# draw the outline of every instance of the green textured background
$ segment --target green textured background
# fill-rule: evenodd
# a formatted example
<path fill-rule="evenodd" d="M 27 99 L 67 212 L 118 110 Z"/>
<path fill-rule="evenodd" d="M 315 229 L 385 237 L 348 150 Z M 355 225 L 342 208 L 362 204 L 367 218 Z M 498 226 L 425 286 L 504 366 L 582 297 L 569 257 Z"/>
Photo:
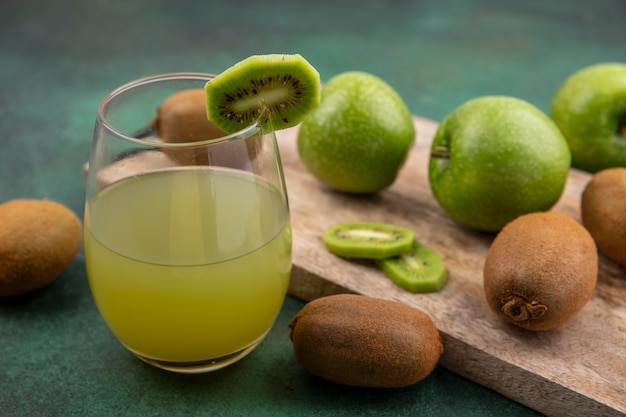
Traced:
<path fill-rule="evenodd" d="M 301 53 L 320 71 L 323 81 L 340 72 L 357 69 L 377 74 L 396 88 L 414 114 L 439 120 L 467 99 L 486 94 L 505 94 L 523 98 L 547 112 L 552 94 L 565 77 L 585 65 L 606 61 L 626 61 L 626 0 L 547 0 L 511 1 L 481 0 L 366 2 L 359 0 L 278 1 L 138 0 L 2 0 L 0 7 L 0 202 L 15 198 L 48 198 L 64 203 L 82 217 L 83 203 L 82 165 L 88 158 L 96 108 L 101 98 L 118 85 L 150 74 L 181 71 L 218 72 L 249 55 L 274 52 Z M 370 390 L 341 387 L 314 378 L 295 363 L 288 335 L 288 321 L 304 304 L 289 297 L 271 334 L 249 357 L 231 367 L 211 374 L 190 376 L 175 375 L 147 366 L 122 349 L 105 326 L 90 296 L 81 252 L 67 271 L 49 287 L 21 298 L 0 300 L 0 416 L 195 416 L 262 415 L 353 416 L 363 415 L 426 416 L 533 416 L 537 413 L 439 367 L 423 382 L 402 390 Z"/>

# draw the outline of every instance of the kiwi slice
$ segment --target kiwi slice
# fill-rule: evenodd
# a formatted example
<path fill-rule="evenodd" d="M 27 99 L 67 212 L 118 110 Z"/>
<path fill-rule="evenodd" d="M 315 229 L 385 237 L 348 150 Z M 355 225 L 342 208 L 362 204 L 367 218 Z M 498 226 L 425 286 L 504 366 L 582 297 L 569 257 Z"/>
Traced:
<path fill-rule="evenodd" d="M 434 251 L 425 245 L 418 242 L 414 241 L 410 250 L 397 256 L 386 259 L 377 260 L 376 262 L 379 268 L 400 287 L 408 291 L 415 293 L 432 292 L 440 290 L 447 280 L 447 271 L 441 257 Z"/>
<path fill-rule="evenodd" d="M 277 130 L 295 126 L 305 117 L 308 112 L 319 104 L 321 90 L 319 73 L 299 54 L 290 55 L 284 54 L 270 54 L 266 55 L 254 55 L 239 62 L 218 75 L 206 84 L 207 114 L 208 119 L 224 131 L 232 133 L 245 128 L 259 118 L 266 107 L 268 116 L 266 124 L 271 123 L 271 128 Z"/>
<path fill-rule="evenodd" d="M 323 240 L 329 251 L 341 257 L 350 258 L 382 259 L 396 256 L 411 249 L 415 234 L 413 230 L 405 227 L 383 223 L 373 222 L 360 222 L 352 223 L 348 222 L 335 225 L 327 229 L 323 236 Z"/>

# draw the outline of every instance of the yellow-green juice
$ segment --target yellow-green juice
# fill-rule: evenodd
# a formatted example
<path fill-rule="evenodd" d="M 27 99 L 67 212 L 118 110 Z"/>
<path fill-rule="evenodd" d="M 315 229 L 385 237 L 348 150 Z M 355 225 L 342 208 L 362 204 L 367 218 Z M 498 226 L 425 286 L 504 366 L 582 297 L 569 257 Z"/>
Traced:
<path fill-rule="evenodd" d="M 143 359 L 174 368 L 224 362 L 259 343 L 272 325 L 284 301 L 291 268 L 291 232 L 286 201 L 276 188 L 258 177 L 223 169 L 168 171 L 144 175 L 121 181 L 107 188 L 87 203 L 85 217 L 85 256 L 90 285 L 96 303 L 104 319 L 121 343 Z"/>

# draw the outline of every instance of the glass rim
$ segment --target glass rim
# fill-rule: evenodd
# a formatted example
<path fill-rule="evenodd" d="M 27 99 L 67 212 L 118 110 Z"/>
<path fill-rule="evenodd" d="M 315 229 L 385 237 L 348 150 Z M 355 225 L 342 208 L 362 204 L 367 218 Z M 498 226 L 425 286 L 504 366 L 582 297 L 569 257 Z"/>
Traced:
<path fill-rule="evenodd" d="M 190 79 L 203 80 L 207 82 L 214 78 L 215 74 L 192 72 L 175 72 L 171 73 L 165 73 L 142 77 L 126 83 L 112 90 L 103 97 L 98 106 L 97 113 L 97 117 L 101 125 L 117 137 L 124 140 L 146 146 L 164 148 L 180 148 L 206 145 L 216 143 L 245 139 L 258 134 L 268 133 L 263 131 L 261 120 L 267 117 L 268 108 L 264 108 L 254 122 L 240 130 L 220 137 L 186 142 L 169 142 L 155 141 L 154 138 L 145 138 L 133 136 L 122 132 L 111 124 L 107 119 L 104 113 L 106 107 L 113 99 L 126 92 L 136 87 L 154 83 L 165 80 Z M 150 129 L 147 124 L 144 131 L 149 131 Z M 141 129 L 138 133 L 144 132 Z"/>

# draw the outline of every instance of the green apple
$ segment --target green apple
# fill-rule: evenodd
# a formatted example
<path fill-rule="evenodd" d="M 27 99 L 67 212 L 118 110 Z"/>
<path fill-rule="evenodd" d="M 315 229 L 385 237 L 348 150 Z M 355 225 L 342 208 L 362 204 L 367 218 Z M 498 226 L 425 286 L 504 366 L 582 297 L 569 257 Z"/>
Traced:
<path fill-rule="evenodd" d="M 458 222 L 470 228 L 492 232 L 498 231 L 506 224 L 522 214 L 550 209 L 561 196 L 568 176 L 571 157 L 567 142 L 552 120 L 533 105 L 523 100 L 505 96 L 486 96 L 473 99 L 459 106 L 446 116 L 439 126 L 432 143 L 429 165 L 429 181 L 434 196 L 444 210 Z"/>
<path fill-rule="evenodd" d="M 394 182 L 414 141 L 416 133 L 411 114 L 403 100 L 393 88 L 380 78 L 365 72 L 351 71 L 339 74 L 329 80 L 322 89 L 320 104 L 308 114 L 301 124 L 298 134 L 297 149 L 304 166 L 322 183 L 335 190 L 348 193 L 363 194 L 375 193 L 388 187 Z"/>
<path fill-rule="evenodd" d="M 572 156 L 572 166 L 593 173 L 609 167 L 626 167 L 626 63 L 601 63 L 581 69 L 569 76 L 556 92 L 551 105 L 551 116 L 564 135 L 570 147 Z"/>

